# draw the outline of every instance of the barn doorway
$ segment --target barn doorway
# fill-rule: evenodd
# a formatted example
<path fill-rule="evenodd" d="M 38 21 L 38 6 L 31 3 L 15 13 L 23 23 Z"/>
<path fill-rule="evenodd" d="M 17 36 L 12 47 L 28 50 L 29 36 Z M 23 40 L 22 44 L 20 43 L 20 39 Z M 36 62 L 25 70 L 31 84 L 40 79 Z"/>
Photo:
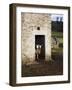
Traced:
<path fill-rule="evenodd" d="M 39 62 L 44 62 L 45 58 L 45 35 L 35 35 L 35 60 Z"/>

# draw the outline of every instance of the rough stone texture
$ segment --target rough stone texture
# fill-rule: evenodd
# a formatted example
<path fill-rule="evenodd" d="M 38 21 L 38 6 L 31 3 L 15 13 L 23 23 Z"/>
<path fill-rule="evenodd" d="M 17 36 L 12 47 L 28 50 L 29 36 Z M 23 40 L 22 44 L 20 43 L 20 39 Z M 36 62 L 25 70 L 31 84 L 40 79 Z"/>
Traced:
<path fill-rule="evenodd" d="M 45 35 L 45 60 L 50 60 L 51 56 L 51 18 L 49 14 L 38 14 L 34 13 L 36 14 L 32 13 L 23 13 L 22 11 L 21 16 L 21 56 L 23 63 L 27 63 L 35 61 L 35 35 Z M 37 27 L 40 27 L 40 30 L 37 30 Z"/>

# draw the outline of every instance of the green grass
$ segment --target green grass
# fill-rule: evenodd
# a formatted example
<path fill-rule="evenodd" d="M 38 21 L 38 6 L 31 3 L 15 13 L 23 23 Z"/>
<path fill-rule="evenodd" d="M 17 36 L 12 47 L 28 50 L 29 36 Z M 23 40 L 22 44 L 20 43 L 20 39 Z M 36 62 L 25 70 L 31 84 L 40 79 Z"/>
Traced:
<path fill-rule="evenodd" d="M 62 53 L 63 52 L 63 48 L 52 48 L 52 53 Z"/>
<path fill-rule="evenodd" d="M 52 37 L 56 37 L 58 39 L 59 43 L 63 43 L 63 33 L 61 32 L 54 32 L 53 30 L 52 35 Z M 53 48 L 51 49 L 53 54 L 54 52 L 55 54 L 58 53 L 62 53 L 63 52 L 63 48 L 59 47 L 57 48 Z"/>
<path fill-rule="evenodd" d="M 58 38 L 59 42 L 62 43 L 63 43 L 63 38 Z"/>
<path fill-rule="evenodd" d="M 53 37 L 63 38 L 63 33 L 61 32 L 54 32 L 53 30 L 52 34 L 52 38 Z"/>

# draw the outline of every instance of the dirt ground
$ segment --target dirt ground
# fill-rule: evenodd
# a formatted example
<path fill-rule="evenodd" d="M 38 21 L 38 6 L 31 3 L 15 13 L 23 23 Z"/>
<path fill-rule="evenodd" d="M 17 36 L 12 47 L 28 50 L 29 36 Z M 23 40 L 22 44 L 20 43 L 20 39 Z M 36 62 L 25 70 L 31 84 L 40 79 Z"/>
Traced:
<path fill-rule="evenodd" d="M 40 62 L 37 64 L 25 65 L 24 63 L 22 66 L 22 77 L 26 77 L 37 76 L 42 76 L 55 75 L 62 75 L 63 73 L 63 57 L 62 53 L 57 54 L 59 55 L 55 54 L 57 55 L 52 55 L 52 57 L 53 61 L 43 62 L 44 63 Z"/>

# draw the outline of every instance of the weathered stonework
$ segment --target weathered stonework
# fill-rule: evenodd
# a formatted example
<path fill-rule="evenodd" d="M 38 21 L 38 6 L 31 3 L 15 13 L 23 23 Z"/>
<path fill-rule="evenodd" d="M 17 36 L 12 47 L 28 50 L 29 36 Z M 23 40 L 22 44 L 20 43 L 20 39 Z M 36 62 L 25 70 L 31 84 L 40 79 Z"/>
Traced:
<path fill-rule="evenodd" d="M 21 56 L 23 63 L 27 63 L 35 61 L 35 35 L 45 35 L 45 60 L 48 60 L 46 61 L 50 60 L 51 56 L 51 18 L 49 14 L 41 14 L 27 13 L 21 13 Z M 37 27 L 40 27 L 40 30 L 37 30 Z"/>

